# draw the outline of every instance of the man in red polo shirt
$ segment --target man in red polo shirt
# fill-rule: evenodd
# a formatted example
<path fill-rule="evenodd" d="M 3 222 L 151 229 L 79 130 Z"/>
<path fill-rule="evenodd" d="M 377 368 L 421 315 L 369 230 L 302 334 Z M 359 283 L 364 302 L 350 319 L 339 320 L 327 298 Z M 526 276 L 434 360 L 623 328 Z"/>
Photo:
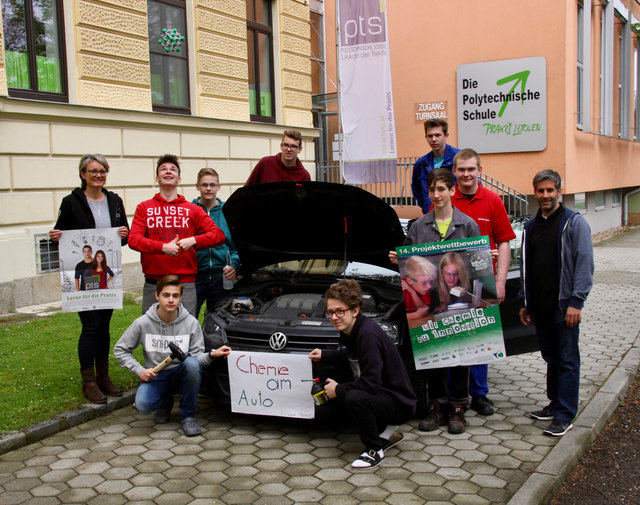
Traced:
<path fill-rule="evenodd" d="M 494 260 L 495 279 L 498 302 L 503 303 L 505 296 L 505 288 L 510 260 L 510 250 L 509 241 L 516 238 L 503 202 L 498 196 L 489 190 L 479 185 L 478 180 L 482 170 L 480 158 L 477 152 L 469 148 L 460 150 L 455 156 L 453 163 L 453 170 L 457 180 L 456 191 L 452 198 L 453 205 L 459 210 L 474 219 L 480 228 L 481 234 L 489 236 L 491 249 Z M 472 365 L 470 377 L 469 391 L 472 397 L 471 408 L 481 415 L 490 415 L 494 413 L 493 403 L 487 398 L 488 388 L 487 381 L 488 365 Z"/>

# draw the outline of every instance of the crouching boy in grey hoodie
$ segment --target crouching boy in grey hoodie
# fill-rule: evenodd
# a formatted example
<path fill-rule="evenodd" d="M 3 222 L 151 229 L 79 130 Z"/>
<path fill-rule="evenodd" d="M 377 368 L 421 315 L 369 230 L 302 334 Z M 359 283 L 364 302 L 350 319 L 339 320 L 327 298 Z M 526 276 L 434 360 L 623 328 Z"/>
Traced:
<path fill-rule="evenodd" d="M 180 411 L 181 426 L 186 436 L 196 436 L 201 434 L 201 430 L 195 418 L 202 366 L 210 365 L 212 358 L 227 356 L 231 349 L 225 345 L 208 353 L 204 351 L 204 341 L 202 331 L 197 320 L 181 305 L 183 287 L 177 275 L 167 275 L 157 282 L 155 296 L 157 302 L 142 316 L 136 319 L 133 323 L 123 334 L 115 346 L 113 352 L 120 365 L 139 376 L 141 383 L 135 396 L 135 407 L 142 415 L 156 411 L 154 421 L 159 424 L 168 423 L 173 405 L 173 395 L 181 392 Z M 169 342 L 175 343 L 188 357 L 181 363 L 176 359 L 158 373 L 152 369 L 170 355 Z M 133 357 L 132 352 L 139 345 L 143 346 L 144 367 Z"/>

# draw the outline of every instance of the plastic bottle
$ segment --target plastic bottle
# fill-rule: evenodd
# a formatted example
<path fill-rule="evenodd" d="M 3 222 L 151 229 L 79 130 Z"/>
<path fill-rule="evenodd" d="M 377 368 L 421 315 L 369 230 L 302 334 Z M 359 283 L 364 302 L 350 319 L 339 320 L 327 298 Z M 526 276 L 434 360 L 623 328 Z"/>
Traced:
<path fill-rule="evenodd" d="M 225 273 L 230 267 L 231 269 L 230 263 L 231 265 L 231 259 L 230 254 L 231 253 L 227 252 L 227 256 L 226 263 L 225 267 L 223 269 L 223 273 L 222 277 L 223 283 L 223 289 L 228 290 L 232 289 L 234 284 L 233 280 L 231 279 L 226 278 Z"/>
<path fill-rule="evenodd" d="M 317 406 L 321 405 L 327 402 L 328 400 L 326 393 L 324 390 L 324 386 L 326 385 L 326 381 L 323 381 L 319 378 L 315 378 L 311 390 L 311 394 L 314 400 L 314 404 Z"/>

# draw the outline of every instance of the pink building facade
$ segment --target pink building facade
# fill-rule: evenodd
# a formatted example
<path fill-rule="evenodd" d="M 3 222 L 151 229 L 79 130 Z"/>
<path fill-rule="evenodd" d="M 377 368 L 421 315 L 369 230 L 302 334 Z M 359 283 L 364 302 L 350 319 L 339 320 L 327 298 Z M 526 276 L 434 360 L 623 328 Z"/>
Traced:
<path fill-rule="evenodd" d="M 634 192 L 640 184 L 640 96 L 638 92 L 640 45 L 638 40 L 640 5 L 636 0 L 564 0 L 543 0 L 534 3 L 503 0 L 480 2 L 453 0 L 447 2 L 401 1 L 386 0 L 398 151 L 399 157 L 421 156 L 429 150 L 424 134 L 423 123 L 427 117 L 444 117 L 450 126 L 449 144 L 459 147 L 472 147 L 481 153 L 484 172 L 527 195 L 532 195 L 531 179 L 540 169 L 552 168 L 563 176 L 566 205 L 585 212 L 594 232 L 618 226 L 628 218 L 631 223 L 640 222 L 640 199 Z M 528 148 L 517 143 L 527 135 L 504 135 L 504 145 L 491 147 L 480 137 L 466 134 L 470 123 L 461 119 L 465 110 L 482 115 L 487 107 L 469 105 L 469 95 L 464 99 L 462 76 L 476 74 L 491 80 L 492 62 L 498 66 L 495 76 L 500 77 L 501 64 L 508 60 L 521 60 L 529 64 L 529 59 L 542 62 L 546 74 L 539 87 L 544 99 L 528 109 L 539 118 L 532 123 L 518 113 L 518 102 L 508 103 L 513 129 L 520 123 L 542 126 L 547 132 L 543 147 Z M 335 37 L 335 5 L 333 0 L 324 1 L 327 92 L 336 92 Z M 533 69 L 526 89 L 532 94 Z M 469 139 L 469 145 L 460 145 L 460 139 Z M 529 212 L 538 210 L 534 200 Z M 516 91 L 526 91 L 519 82 Z M 508 92 L 512 83 L 503 88 Z"/>

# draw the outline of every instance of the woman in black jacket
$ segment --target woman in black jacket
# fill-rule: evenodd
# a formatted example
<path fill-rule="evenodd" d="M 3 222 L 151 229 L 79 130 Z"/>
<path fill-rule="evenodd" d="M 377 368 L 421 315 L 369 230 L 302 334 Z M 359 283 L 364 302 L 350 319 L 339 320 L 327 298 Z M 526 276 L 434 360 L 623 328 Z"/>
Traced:
<path fill-rule="evenodd" d="M 51 240 L 58 242 L 63 230 L 117 227 L 124 246 L 127 241 L 129 227 L 122 200 L 118 195 L 104 188 L 109 169 L 109 165 L 104 156 L 97 154 L 87 154 L 82 157 L 79 164 L 79 176 L 82 182 L 81 187 L 75 189 L 62 200 L 55 228 L 49 232 Z M 78 311 L 82 326 L 78 344 L 78 352 L 83 383 L 82 390 L 86 398 L 93 403 L 106 403 L 107 399 L 105 395 L 121 396 L 123 391 L 113 385 L 108 374 L 108 360 L 110 349 L 110 338 L 109 327 L 113 309 Z"/>

